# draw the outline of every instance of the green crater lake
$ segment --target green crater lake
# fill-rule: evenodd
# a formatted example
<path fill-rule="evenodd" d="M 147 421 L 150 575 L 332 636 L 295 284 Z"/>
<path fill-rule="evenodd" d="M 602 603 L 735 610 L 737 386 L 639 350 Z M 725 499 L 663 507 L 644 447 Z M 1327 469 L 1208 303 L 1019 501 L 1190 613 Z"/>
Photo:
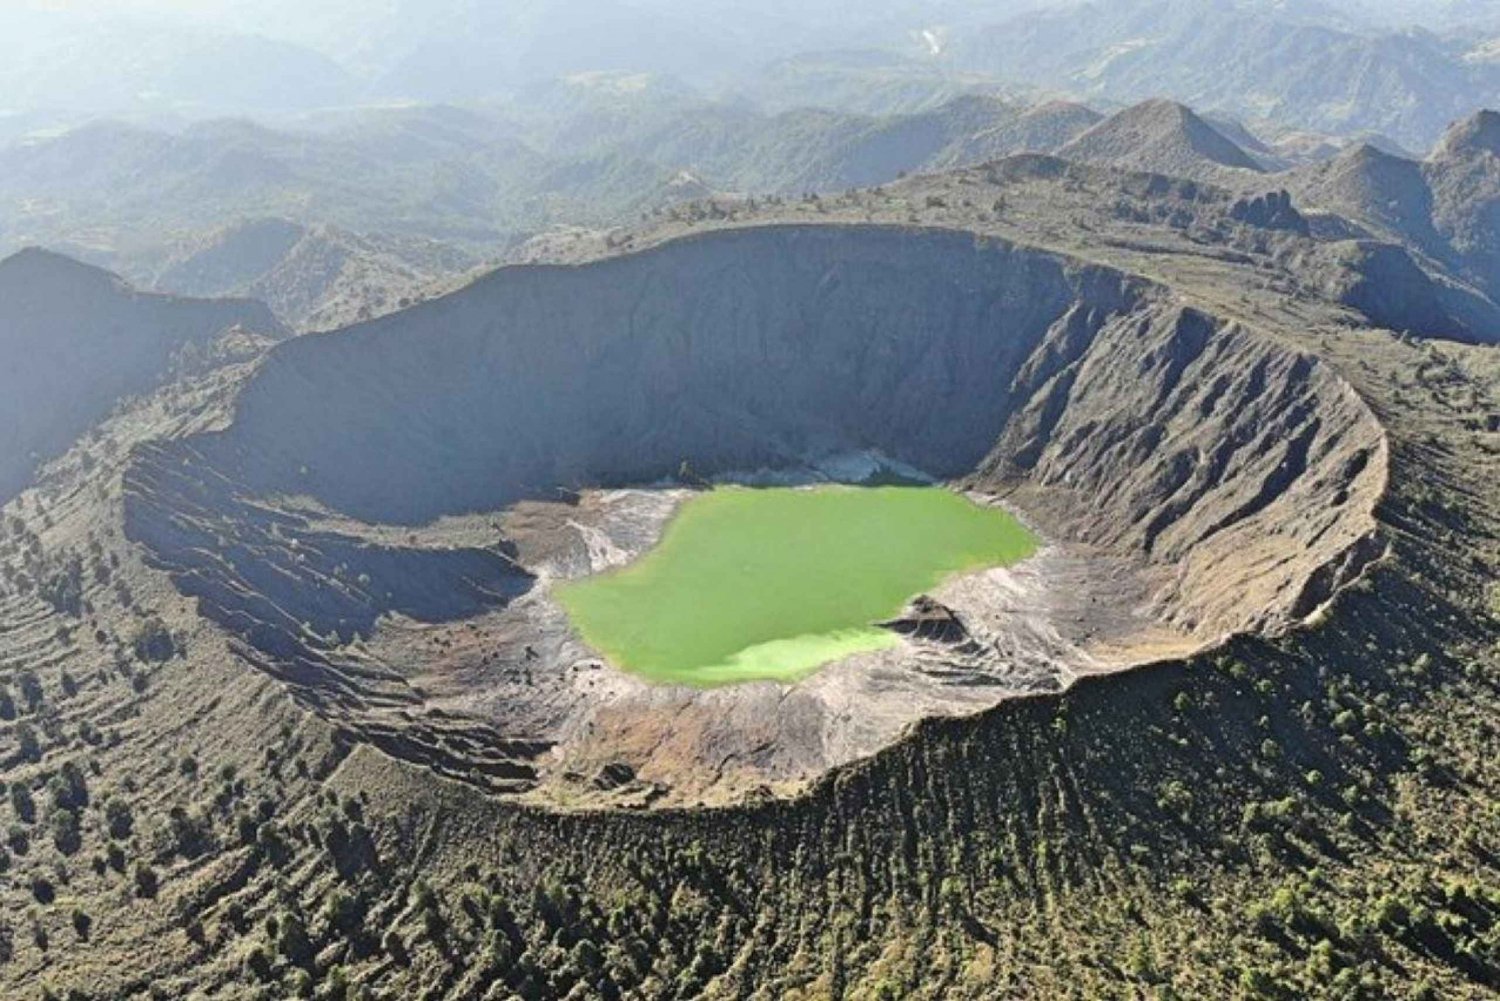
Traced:
<path fill-rule="evenodd" d="M 559 586 L 557 595 L 585 640 L 617 666 L 656 682 L 707 687 L 759 680 L 794 681 L 845 655 L 895 646 L 900 638 L 875 624 L 896 617 L 913 597 L 931 589 L 951 574 L 1018 562 L 1035 552 L 1037 541 L 1013 516 L 938 487 L 827 487 L 788 489 L 722 488 L 691 498 L 680 508 L 655 548 L 625 568 Z"/>

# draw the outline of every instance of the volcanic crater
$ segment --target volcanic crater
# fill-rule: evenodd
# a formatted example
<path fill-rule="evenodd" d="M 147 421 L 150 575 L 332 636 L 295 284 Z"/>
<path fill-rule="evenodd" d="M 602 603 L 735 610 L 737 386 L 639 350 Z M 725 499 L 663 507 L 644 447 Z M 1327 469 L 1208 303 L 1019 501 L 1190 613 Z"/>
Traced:
<path fill-rule="evenodd" d="M 366 324 L 277 345 L 241 390 L 231 419 L 215 430 L 139 446 L 126 473 L 126 534 L 235 641 L 235 651 L 357 739 L 497 793 L 553 805 L 661 806 L 793 793 L 830 769 L 880 751 L 924 718 L 981 712 L 1011 698 L 1060 690 L 1080 676 L 1118 671 L 1208 647 L 1238 633 L 1277 633 L 1304 621 L 1381 551 L 1374 516 L 1389 458 L 1382 428 L 1355 392 L 1323 362 L 1241 322 L 1218 318 L 1159 284 L 1108 267 L 965 232 L 891 225 L 798 224 L 714 230 L 584 264 L 506 267 L 453 294 Z M 554 595 L 556 584 L 620 566 L 652 548 L 680 504 L 706 483 L 878 482 L 893 473 L 946 485 L 1014 513 L 1044 542 L 1020 564 L 949 578 L 888 624 L 900 644 L 844 658 L 793 684 L 759 682 L 708 689 L 654 684 L 611 667 L 582 641 Z"/>

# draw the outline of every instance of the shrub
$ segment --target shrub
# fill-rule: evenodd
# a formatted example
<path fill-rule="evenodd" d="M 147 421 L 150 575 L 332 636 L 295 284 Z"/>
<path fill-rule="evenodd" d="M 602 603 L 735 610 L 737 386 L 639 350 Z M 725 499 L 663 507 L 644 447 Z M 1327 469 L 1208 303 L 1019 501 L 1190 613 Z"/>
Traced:
<path fill-rule="evenodd" d="M 363 900 L 341 889 L 335 889 L 328 898 L 325 907 L 325 917 L 330 926 L 346 938 L 353 938 L 362 931 L 366 913 L 366 906 Z"/>
<path fill-rule="evenodd" d="M 75 853 L 81 848 L 81 824 L 77 813 L 71 809 L 61 808 L 52 813 L 50 821 L 54 843 L 58 850 L 67 856 Z"/>
<path fill-rule="evenodd" d="M 293 913 L 287 913 L 278 921 L 277 942 L 278 951 L 292 963 L 299 966 L 306 966 L 312 961 L 314 954 L 313 946 L 302 919 Z"/>
<path fill-rule="evenodd" d="M 17 727 L 15 732 L 18 744 L 18 752 L 21 759 L 28 762 L 37 762 L 41 760 L 42 754 L 40 742 L 35 729 L 30 723 L 22 722 Z"/>
<path fill-rule="evenodd" d="M 270 979 L 272 971 L 271 959 L 266 949 L 259 944 L 251 948 L 246 956 L 245 964 L 252 976 L 261 981 L 266 981 Z"/>
<path fill-rule="evenodd" d="M 159 880 L 156 871 L 149 865 L 143 862 L 138 862 L 134 869 L 133 876 L 136 895 L 142 898 L 150 899 L 155 897 L 159 888 Z"/>
<path fill-rule="evenodd" d="M 389 929 L 384 935 L 381 942 L 382 950 L 396 963 L 403 966 L 407 964 L 410 958 L 404 941 L 400 934 L 393 929 Z"/>
<path fill-rule="evenodd" d="M 105 816 L 108 832 L 111 838 L 122 840 L 129 838 L 133 830 L 134 818 L 128 803 L 117 797 L 109 799 L 105 806 Z"/>
<path fill-rule="evenodd" d="M 9 792 L 12 810 L 18 820 L 29 824 L 35 821 L 35 803 L 29 788 L 22 783 L 18 782 L 11 784 Z"/>
<path fill-rule="evenodd" d="M 76 763 L 70 761 L 49 781 L 48 787 L 54 808 L 70 810 L 82 809 L 88 805 L 89 799 L 86 777 Z"/>
<path fill-rule="evenodd" d="M 137 658 L 143 661 L 160 663 L 169 660 L 178 654 L 179 650 L 169 630 L 159 617 L 151 616 L 144 620 L 137 629 L 132 642 L 132 648 Z"/>
<path fill-rule="evenodd" d="M 348 996 L 350 985 L 348 975 L 342 966 L 335 965 L 327 971 L 323 986 L 324 996 L 329 1001 L 344 1001 Z"/>
<path fill-rule="evenodd" d="M 25 702 L 29 711 L 35 713 L 45 702 L 45 691 L 36 672 L 26 669 L 19 674 L 17 681 L 21 696 Z"/>
<path fill-rule="evenodd" d="M 1240 989 L 1252 997 L 1272 997 L 1276 992 L 1276 986 L 1274 980 L 1265 970 L 1253 967 L 1247 967 L 1240 973 L 1239 982 Z"/>
<path fill-rule="evenodd" d="M 1182 817 L 1187 816 L 1193 805 L 1193 795 L 1184 783 L 1178 780 L 1171 780 L 1160 785 L 1157 790 L 1157 804 L 1159 808 L 1166 812 Z"/>
<path fill-rule="evenodd" d="M 169 811 L 169 831 L 173 850 L 185 858 L 193 858 L 199 856 L 212 847 L 212 826 L 206 819 L 177 805 Z"/>
<path fill-rule="evenodd" d="M 38 595 L 58 612 L 77 618 L 81 614 L 83 606 L 83 568 L 82 559 L 75 553 L 39 584 Z"/>

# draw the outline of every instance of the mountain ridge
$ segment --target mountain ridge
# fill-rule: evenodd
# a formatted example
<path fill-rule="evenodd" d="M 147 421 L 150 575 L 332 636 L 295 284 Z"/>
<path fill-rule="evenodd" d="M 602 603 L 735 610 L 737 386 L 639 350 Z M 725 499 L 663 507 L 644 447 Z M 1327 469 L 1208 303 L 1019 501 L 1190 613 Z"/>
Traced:
<path fill-rule="evenodd" d="M 175 352 L 188 346 L 206 347 L 215 337 L 236 327 L 279 338 L 287 333 L 264 305 L 248 300 L 203 300 L 140 292 L 110 272 L 54 252 L 32 247 L 0 260 L 0 348 L 9 360 L 0 375 L 0 498 L 10 498 L 28 483 L 35 465 L 61 454 L 79 435 L 103 419 L 122 398 L 151 390 L 165 378 Z"/>

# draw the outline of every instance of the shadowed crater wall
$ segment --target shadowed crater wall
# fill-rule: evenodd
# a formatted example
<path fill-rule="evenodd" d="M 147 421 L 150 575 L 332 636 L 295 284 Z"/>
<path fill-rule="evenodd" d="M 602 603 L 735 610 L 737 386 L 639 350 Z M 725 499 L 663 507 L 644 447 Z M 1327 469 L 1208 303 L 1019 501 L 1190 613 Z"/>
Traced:
<path fill-rule="evenodd" d="M 968 471 L 992 446 L 1009 412 L 1008 383 L 1042 333 L 1081 300 L 1093 311 L 1085 326 L 1132 307 L 1144 290 L 1103 271 L 1069 268 L 1058 259 L 950 233 L 786 228 L 690 238 L 646 253 L 579 267 L 531 267 L 500 270 L 462 293 L 341 334 L 304 339 L 276 352 L 240 401 L 234 429 L 205 451 L 262 492 L 311 493 L 336 508 L 369 521 L 420 523 L 443 514 L 496 508 L 522 498 L 550 496 L 556 487 L 645 480 L 675 472 L 684 458 L 702 472 L 797 464 L 816 454 L 873 448 L 944 478 Z"/>

